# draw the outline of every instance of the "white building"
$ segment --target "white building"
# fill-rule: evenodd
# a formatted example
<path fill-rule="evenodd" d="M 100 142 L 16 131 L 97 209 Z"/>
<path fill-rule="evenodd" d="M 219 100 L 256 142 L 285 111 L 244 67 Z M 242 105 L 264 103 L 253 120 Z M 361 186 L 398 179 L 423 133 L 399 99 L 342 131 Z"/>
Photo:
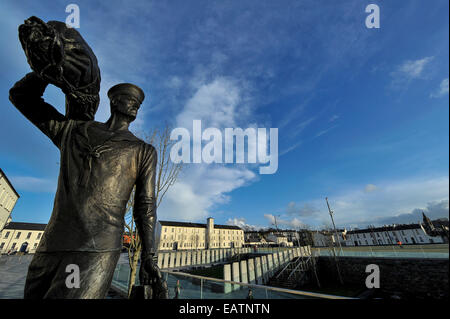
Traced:
<path fill-rule="evenodd" d="M 30 253 L 34 253 L 38 246 L 44 232 L 46 224 L 30 223 L 14 222 L 10 222 L 0 233 L 0 253 L 4 254 L 6 253 L 15 251 L 19 252 L 21 251 Z"/>
<path fill-rule="evenodd" d="M 240 228 L 236 226 L 222 225 L 214 225 L 214 218 L 208 218 L 206 224 L 169 221 L 158 221 L 156 228 L 156 246 L 158 250 L 180 250 L 203 249 L 228 248 L 239 248 L 243 246 L 244 242 L 244 231 Z"/>
<path fill-rule="evenodd" d="M 0 232 L 4 228 L 8 221 L 11 220 L 10 216 L 13 209 L 19 197 L 20 197 L 7 177 L 0 167 Z"/>
<path fill-rule="evenodd" d="M 338 236 L 334 231 L 315 231 L 311 233 L 314 248 L 315 247 L 322 247 L 337 246 L 339 245 L 338 240 L 339 240 L 341 246 L 345 246 L 345 242 L 343 234 L 343 232 L 338 230 L 337 232 Z"/>
<path fill-rule="evenodd" d="M 434 237 L 427 235 L 419 224 L 410 224 L 408 225 L 396 225 L 373 228 L 349 231 L 344 235 L 346 246 L 356 246 L 379 245 L 392 245 L 400 243 L 404 244 L 425 244 L 444 243 L 443 237 L 437 236 Z"/>
<path fill-rule="evenodd" d="M 267 235 L 266 236 L 266 240 L 273 243 L 278 246 L 289 247 L 287 246 L 292 247 L 293 245 L 293 243 L 289 241 L 287 237 L 281 234 L 269 234 Z"/>

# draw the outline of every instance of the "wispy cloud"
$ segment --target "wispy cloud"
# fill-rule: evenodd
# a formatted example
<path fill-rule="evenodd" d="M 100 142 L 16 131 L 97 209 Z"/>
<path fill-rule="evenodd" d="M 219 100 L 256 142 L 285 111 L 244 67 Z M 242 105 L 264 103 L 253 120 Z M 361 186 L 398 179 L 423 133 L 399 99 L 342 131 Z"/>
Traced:
<path fill-rule="evenodd" d="M 56 191 L 57 181 L 54 179 L 41 178 L 29 176 L 11 176 L 10 179 L 15 188 L 22 191 L 26 191 L 40 193 L 53 193 Z"/>
<path fill-rule="evenodd" d="M 337 127 L 339 125 L 333 125 L 335 126 L 331 126 L 331 127 L 326 129 L 319 132 L 315 135 L 315 138 L 319 137 L 327 133 Z"/>
<path fill-rule="evenodd" d="M 372 192 L 378 189 L 378 187 L 376 185 L 372 184 L 367 184 L 364 189 L 365 192 L 368 193 Z"/>
<path fill-rule="evenodd" d="M 300 141 L 283 150 L 279 153 L 279 156 L 282 156 L 294 150 L 303 144 L 303 143 L 304 142 Z"/>
<path fill-rule="evenodd" d="M 411 81 L 422 78 L 424 77 L 425 71 L 429 64 L 433 61 L 434 57 L 430 56 L 431 57 L 426 57 L 416 60 L 408 60 L 397 66 L 394 71 L 391 72 L 390 75 L 392 79 L 391 86 L 395 89 L 402 89 L 408 86 Z"/>
<path fill-rule="evenodd" d="M 449 78 L 444 78 L 440 84 L 440 85 L 439 89 L 432 93 L 430 95 L 431 98 L 438 98 L 449 94 Z"/>
<path fill-rule="evenodd" d="M 329 122 L 333 122 L 337 120 L 337 118 L 338 120 L 340 116 L 335 114 L 329 119 Z"/>
<path fill-rule="evenodd" d="M 292 132 L 291 138 L 292 137 L 294 137 L 301 133 L 303 130 L 315 120 L 315 117 L 311 117 L 301 122 L 294 127 L 291 132 Z"/>

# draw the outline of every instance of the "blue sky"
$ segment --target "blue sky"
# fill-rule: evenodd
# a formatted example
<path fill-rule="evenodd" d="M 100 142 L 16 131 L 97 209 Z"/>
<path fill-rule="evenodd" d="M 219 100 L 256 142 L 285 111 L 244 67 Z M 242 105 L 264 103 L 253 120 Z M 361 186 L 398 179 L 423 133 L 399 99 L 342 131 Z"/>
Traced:
<path fill-rule="evenodd" d="M 158 212 L 159 219 L 203 222 L 207 216 L 216 217 L 216 223 L 269 227 L 276 216 L 279 226 L 286 228 L 303 227 L 321 228 L 330 224 L 324 197 L 328 197 L 339 226 L 351 227 L 396 222 L 416 222 L 422 209 L 433 218 L 448 216 L 449 184 L 449 97 L 448 92 L 449 30 L 448 1 L 381 1 L 377 0 L 313 1 L 135 1 L 132 8 L 126 7 L 127 1 L 4 1 L 0 3 L 1 20 L 0 51 L 0 95 L 3 99 L 0 121 L 0 166 L 13 182 L 21 196 L 13 212 L 13 220 L 46 223 L 51 214 L 59 164 L 58 150 L 9 103 L 8 88 L 30 70 L 17 37 L 17 26 L 34 14 L 45 21 L 66 19 L 65 7 L 74 2 L 80 7 L 80 32 L 93 49 L 99 61 L 102 75 L 101 104 L 95 120 L 106 121 L 109 115 L 109 104 L 105 93 L 112 85 L 122 82 L 135 83 L 144 89 L 147 97 L 131 130 L 138 133 L 148 131 L 166 121 L 174 127 L 185 127 L 195 118 L 221 129 L 227 127 L 255 127 L 278 128 L 279 160 L 277 173 L 270 175 L 259 175 L 256 165 L 226 165 L 186 164 L 178 181 L 169 192 Z M 367 29 L 365 8 L 371 2 L 380 6 L 381 29 Z M 63 112 L 64 96 L 56 89 L 51 87 L 46 90 L 46 100 Z"/>

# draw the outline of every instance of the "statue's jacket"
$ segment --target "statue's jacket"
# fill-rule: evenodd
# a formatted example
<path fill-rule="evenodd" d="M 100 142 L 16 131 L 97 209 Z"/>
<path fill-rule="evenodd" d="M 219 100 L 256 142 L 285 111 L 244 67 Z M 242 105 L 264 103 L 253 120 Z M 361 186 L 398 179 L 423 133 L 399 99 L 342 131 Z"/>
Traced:
<path fill-rule="evenodd" d="M 155 148 L 137 138 L 129 130 L 110 132 L 104 124 L 94 121 L 80 121 L 68 119 L 49 104 L 45 103 L 42 97 L 46 84 L 33 73 L 29 73 L 10 90 L 10 99 L 14 105 L 50 139 L 59 148 L 61 156 L 57 191 L 55 196 L 53 212 L 40 243 L 37 252 L 56 252 L 71 251 L 102 252 L 119 251 L 122 247 L 122 241 L 127 203 L 135 185 L 134 215 L 139 231 L 148 234 L 153 234 L 156 218 L 155 191 L 155 179 L 157 156 Z M 143 244 L 153 245 L 153 235 Z"/>

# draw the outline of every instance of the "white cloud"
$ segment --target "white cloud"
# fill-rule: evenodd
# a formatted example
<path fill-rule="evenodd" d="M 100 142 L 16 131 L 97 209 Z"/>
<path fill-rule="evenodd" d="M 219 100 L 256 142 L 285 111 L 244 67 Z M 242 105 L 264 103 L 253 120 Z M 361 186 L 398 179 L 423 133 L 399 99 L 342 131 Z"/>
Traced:
<path fill-rule="evenodd" d="M 367 184 L 364 189 L 365 192 L 368 193 L 372 192 L 376 190 L 377 190 L 377 186 L 372 184 Z"/>
<path fill-rule="evenodd" d="M 402 88 L 406 86 L 413 80 L 423 78 L 425 73 L 426 68 L 434 58 L 433 56 L 429 57 L 425 57 L 421 59 L 415 60 L 408 60 L 404 62 L 400 65 L 395 68 L 395 70 L 390 73 L 392 80 L 391 84 L 393 88 Z"/>
<path fill-rule="evenodd" d="M 329 120 L 329 122 L 333 122 L 338 119 L 339 119 L 340 116 L 335 114 L 335 115 L 332 116 Z"/>
<path fill-rule="evenodd" d="M 295 137 L 296 136 L 300 133 L 310 124 L 315 120 L 315 117 L 312 117 L 308 119 L 303 121 L 294 127 L 291 137 Z"/>
<path fill-rule="evenodd" d="M 331 127 L 326 129 L 319 132 L 315 135 L 315 138 L 319 137 L 327 133 L 338 126 L 339 125 L 335 125 Z"/>
<path fill-rule="evenodd" d="M 300 141 L 283 150 L 279 153 L 279 156 L 282 156 L 297 148 L 303 144 L 303 141 Z"/>
<path fill-rule="evenodd" d="M 201 84 L 193 96 L 188 101 L 184 109 L 177 117 L 177 126 L 186 128 L 190 130 L 193 120 L 202 120 L 202 125 L 204 128 L 211 127 L 219 128 L 232 127 L 236 127 L 236 118 L 239 112 L 239 107 L 242 107 L 241 102 L 241 94 L 240 89 L 237 84 L 233 80 L 222 77 L 219 77 L 211 82 Z"/>
<path fill-rule="evenodd" d="M 448 200 L 449 186 L 449 181 L 448 176 L 433 178 L 421 178 L 393 181 L 377 182 L 376 191 L 361 191 L 362 187 L 346 190 L 329 196 L 329 202 L 332 210 L 335 212 L 334 217 L 336 224 L 340 226 L 357 225 L 378 224 L 383 220 L 406 214 L 411 214 L 415 209 L 426 206 L 429 203 L 434 203 Z M 325 221 L 329 220 L 329 213 L 324 199 L 317 199 L 306 202 L 307 205 L 316 209 L 314 213 L 308 216 L 302 215 L 297 211 L 290 215 L 302 218 L 302 222 L 312 225 L 317 226 L 321 225 Z M 375 189 L 370 183 L 368 189 Z M 291 203 L 286 210 L 287 213 L 292 205 Z"/>
<path fill-rule="evenodd" d="M 419 78 L 422 74 L 426 65 L 433 60 L 434 57 L 425 57 L 425 58 L 413 61 L 409 60 L 400 65 L 397 71 L 401 73 L 405 76 L 412 79 L 417 78 Z"/>
<path fill-rule="evenodd" d="M 254 225 L 247 224 L 246 219 L 242 217 L 240 218 L 235 218 L 237 217 L 233 218 L 229 218 L 226 223 L 228 225 L 237 226 L 245 230 L 257 230 L 264 229 L 265 227 Z"/>
<path fill-rule="evenodd" d="M 257 175 L 244 165 L 234 166 L 229 166 L 218 164 L 186 164 L 177 182 L 168 192 L 160 208 L 160 214 L 165 218 L 179 220 L 202 221 L 208 216 L 214 216 L 214 209 L 219 205 L 230 201 L 229 193 L 238 188 L 249 184 L 257 179 Z M 185 106 L 176 118 L 176 126 L 185 128 L 191 131 L 193 120 L 201 120 L 203 130 L 209 127 L 214 127 L 222 130 L 226 127 L 233 127 L 246 122 L 246 116 L 242 114 L 242 108 L 246 108 L 243 97 L 245 93 L 235 79 L 218 77 L 208 82 L 196 82 L 197 88 L 190 99 L 186 102 Z"/>
<path fill-rule="evenodd" d="M 438 98 L 449 94 L 449 78 L 443 79 L 440 85 L 440 88 L 434 92 L 430 94 L 430 97 L 434 98 Z"/>
<path fill-rule="evenodd" d="M 173 186 L 168 191 L 158 211 L 158 216 L 167 219 L 191 221 L 203 221 L 206 217 L 210 216 L 214 217 L 213 209 L 220 204 L 224 204 L 230 201 L 230 197 L 227 194 L 236 189 L 244 186 L 256 179 L 256 174 L 250 170 L 243 168 L 228 168 L 224 166 L 209 166 L 199 164 L 190 166 Z"/>
<path fill-rule="evenodd" d="M 445 199 L 440 201 L 434 201 L 427 203 L 426 207 L 417 208 L 410 212 L 411 213 L 402 214 L 390 217 L 381 218 L 377 220 L 378 224 L 395 224 L 412 223 L 416 223 L 423 220 L 422 213 L 425 213 L 427 217 L 433 220 L 439 218 L 448 218 L 449 212 L 449 199 Z"/>
<path fill-rule="evenodd" d="M 56 193 L 57 179 L 52 179 L 40 178 L 29 176 L 11 176 L 10 178 L 12 183 L 17 190 L 33 192 L 40 193 Z"/>
<path fill-rule="evenodd" d="M 275 216 L 271 214 L 264 214 L 264 218 L 269 222 L 270 227 L 276 227 L 279 229 L 299 229 L 307 227 L 308 226 L 299 219 L 300 218 L 295 217 L 290 219 L 286 219 L 286 217 L 279 216 Z"/>

